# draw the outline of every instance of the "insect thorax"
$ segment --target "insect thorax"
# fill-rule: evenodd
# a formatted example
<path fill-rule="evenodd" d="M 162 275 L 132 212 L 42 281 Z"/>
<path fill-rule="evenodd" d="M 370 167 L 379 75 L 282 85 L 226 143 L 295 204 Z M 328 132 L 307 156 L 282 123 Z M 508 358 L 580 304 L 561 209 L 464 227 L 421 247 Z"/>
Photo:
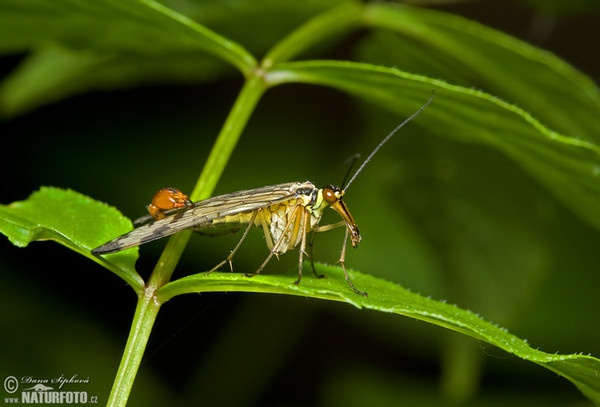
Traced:
<path fill-rule="evenodd" d="M 269 230 L 274 243 L 276 242 L 285 234 L 281 243 L 278 247 L 277 253 L 284 253 L 298 245 L 301 241 L 305 232 L 310 232 L 320 222 L 323 210 L 327 205 L 323 205 L 322 191 L 309 182 L 295 184 L 291 189 L 294 193 L 294 197 L 289 200 L 273 205 L 269 208 L 270 214 Z M 307 220 L 309 223 L 308 228 L 306 224 Z"/>

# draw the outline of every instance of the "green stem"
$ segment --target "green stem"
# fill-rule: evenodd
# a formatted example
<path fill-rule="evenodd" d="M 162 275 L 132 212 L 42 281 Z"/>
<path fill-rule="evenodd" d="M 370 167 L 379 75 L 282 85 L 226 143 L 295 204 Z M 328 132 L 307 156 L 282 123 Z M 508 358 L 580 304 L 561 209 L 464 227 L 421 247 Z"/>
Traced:
<path fill-rule="evenodd" d="M 127 402 L 134 381 L 153 325 L 160 306 L 154 299 L 152 294 L 145 290 L 139 297 L 130 333 L 116 377 L 113 384 L 112 390 L 106 406 L 125 406 Z"/>
<path fill-rule="evenodd" d="M 326 42 L 332 38 L 339 37 L 348 32 L 361 26 L 363 17 L 363 7 L 361 4 L 349 3 L 345 3 L 340 6 L 333 8 L 326 12 L 315 17 L 304 24 L 276 44 L 268 53 L 263 60 L 262 65 L 265 69 L 270 69 L 274 64 L 290 60 L 302 53 L 315 47 L 315 44 Z"/>
<path fill-rule="evenodd" d="M 262 76 L 255 75 L 246 81 L 214 145 L 197 182 L 190 196 L 193 201 L 201 200 L 210 197 L 222 174 L 249 118 L 266 88 Z M 148 284 L 160 288 L 169 281 L 177 263 L 191 235 L 191 231 L 185 230 L 171 237 L 157 264 Z"/>
<path fill-rule="evenodd" d="M 139 298 L 134 318 L 125 349 L 113 386 L 107 406 L 125 406 L 135 379 L 151 330 L 161 305 L 156 296 L 156 291 L 169 281 L 190 236 L 191 231 L 183 231 L 170 238 L 146 285 Z M 226 166 L 244 128 L 250 116 L 266 88 L 262 76 L 255 75 L 246 81 L 215 143 L 191 196 L 193 200 L 205 199 L 211 194 Z"/>
<path fill-rule="evenodd" d="M 107 406 L 125 406 L 127 401 L 145 349 L 151 330 L 161 305 L 156 295 L 157 290 L 169 282 L 182 253 L 191 235 L 191 231 L 181 231 L 170 238 L 143 291 L 140 296 L 128 340 Z M 264 70 L 256 69 L 247 73 L 247 79 L 214 145 L 190 197 L 194 201 L 208 198 L 212 193 L 226 166 L 246 124 L 255 107 L 268 86 L 263 75 Z M 360 15 L 360 8 L 351 7 L 338 9 L 316 20 L 302 29 L 269 54 L 271 56 L 262 65 L 268 69 L 271 63 L 278 60 L 289 58 L 323 37 L 330 36 L 332 32 L 342 31 L 355 25 Z"/>
<path fill-rule="evenodd" d="M 482 360 L 481 348 L 470 338 L 464 337 L 453 332 L 445 334 L 444 339 L 442 356 L 441 360 L 442 364 L 442 368 L 440 384 L 440 389 L 443 399 L 452 404 L 464 404 L 472 400 L 476 394 L 481 380 Z"/>
<path fill-rule="evenodd" d="M 243 130 L 245 127 L 249 118 L 267 87 L 262 76 L 256 71 L 245 83 L 216 141 L 193 191 L 189 197 L 193 200 L 199 200 L 208 198 L 214 189 L 227 164 Z"/>

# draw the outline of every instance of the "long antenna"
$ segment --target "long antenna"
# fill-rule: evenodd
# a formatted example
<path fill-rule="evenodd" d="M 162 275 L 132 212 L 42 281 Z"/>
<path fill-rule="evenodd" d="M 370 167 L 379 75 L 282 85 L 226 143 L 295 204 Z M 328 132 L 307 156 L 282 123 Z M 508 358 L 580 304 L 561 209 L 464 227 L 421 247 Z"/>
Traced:
<path fill-rule="evenodd" d="M 352 183 L 358 175 L 384 144 L 396 133 L 409 122 L 417 116 L 431 103 L 435 96 L 435 91 L 432 91 L 432 94 L 428 101 L 423 105 L 415 112 L 410 116 L 394 128 L 377 146 L 365 160 L 351 178 L 345 186 L 344 191 L 347 190 Z"/>
<path fill-rule="evenodd" d="M 344 164 L 348 166 L 342 182 L 341 185 L 341 189 L 345 189 L 346 182 L 348 179 L 350 175 L 352 169 L 357 160 L 361 157 L 359 153 L 355 153 L 355 154 L 347 159 Z"/>

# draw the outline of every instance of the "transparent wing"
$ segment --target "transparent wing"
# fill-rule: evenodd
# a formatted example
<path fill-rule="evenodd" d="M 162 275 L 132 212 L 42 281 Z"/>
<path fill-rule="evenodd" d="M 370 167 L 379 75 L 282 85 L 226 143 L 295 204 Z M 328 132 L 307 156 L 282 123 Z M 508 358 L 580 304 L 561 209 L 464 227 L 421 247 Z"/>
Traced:
<path fill-rule="evenodd" d="M 210 198 L 202 201 L 196 202 L 192 208 L 170 214 L 164 218 L 141 226 L 92 250 L 93 254 L 98 255 L 107 254 L 123 250 L 143 244 L 169 236 L 179 231 L 192 228 L 200 232 L 205 227 L 208 235 L 212 234 L 210 230 L 214 220 L 241 213 L 248 213 L 294 198 L 300 190 L 314 188 L 310 182 L 303 183 L 293 182 L 240 191 Z M 230 230 L 238 229 L 241 223 L 235 223 Z M 227 230 L 226 227 L 219 226 L 219 230 Z"/>

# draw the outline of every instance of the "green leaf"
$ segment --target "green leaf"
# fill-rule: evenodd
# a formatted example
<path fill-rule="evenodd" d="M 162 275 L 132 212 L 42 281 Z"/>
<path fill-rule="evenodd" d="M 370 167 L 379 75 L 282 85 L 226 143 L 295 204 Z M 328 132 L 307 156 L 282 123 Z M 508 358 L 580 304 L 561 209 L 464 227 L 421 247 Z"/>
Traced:
<path fill-rule="evenodd" d="M 374 103 L 406 117 L 426 101 L 431 91 L 435 90 L 437 96 L 432 104 L 413 125 L 426 128 L 434 134 L 462 141 L 483 144 L 500 151 L 512 158 L 574 211 L 597 228 L 600 228 L 600 213 L 597 209 L 597 204 L 600 200 L 600 148 L 595 144 L 553 132 L 525 111 L 483 92 L 447 84 L 443 82 L 403 72 L 399 70 L 351 62 L 319 61 L 281 63 L 269 73 L 268 80 L 275 84 L 287 82 L 302 82 L 334 87 Z"/>
<path fill-rule="evenodd" d="M 84 89 L 128 86 L 159 77 L 189 78 L 195 71 L 195 78 L 211 78 L 218 71 L 223 71 L 222 59 L 246 74 L 255 67 L 256 59 L 239 45 L 219 35 L 186 17 L 153 1 L 119 0 L 104 0 L 91 3 L 71 0 L 60 0 L 49 2 L 39 0 L 7 1 L 0 2 L 0 53 L 36 51 L 4 86 L 0 106 L 6 115 L 26 110 L 45 102 L 56 100 Z"/>
<path fill-rule="evenodd" d="M 550 53 L 508 35 L 455 15 L 419 8 L 403 7 L 387 4 L 373 4 L 365 8 L 365 20 L 369 26 L 401 35 L 384 35 L 375 43 L 371 41 L 364 45 L 362 54 L 371 63 L 383 64 L 445 80 L 468 87 L 475 87 L 497 96 L 526 110 L 551 129 L 596 143 L 600 140 L 600 124 L 597 119 L 600 108 L 600 93 L 593 81 L 559 58 Z M 374 44 L 378 50 L 371 49 Z"/>
<path fill-rule="evenodd" d="M 12 74 L 0 85 L 0 114 L 4 116 L 14 115 L 93 89 L 109 90 L 127 88 L 140 85 L 172 82 L 181 83 L 198 83 L 207 82 L 234 70 L 222 61 L 202 53 L 171 53 L 167 59 L 151 55 L 133 54 L 124 55 L 81 51 L 48 44 L 27 57 Z"/>
<path fill-rule="evenodd" d="M 202 292 L 254 292 L 303 296 L 345 302 L 357 307 L 401 315 L 427 322 L 458 332 L 491 344 L 519 357 L 547 368 L 568 379 L 574 384 L 588 397 L 596 403 L 600 403 L 600 383 L 597 374 L 600 370 L 600 360 L 590 356 L 575 354 L 567 355 L 549 354 L 533 348 L 525 341 L 509 333 L 504 329 L 486 321 L 474 313 L 459 308 L 453 305 L 433 300 L 414 293 L 396 284 L 365 274 L 349 270 L 355 286 L 370 293 L 367 298 L 354 294 L 349 288 L 339 267 L 319 265 L 318 269 L 326 274 L 326 278 L 320 279 L 305 277 L 299 285 L 293 284 L 294 278 L 289 276 L 258 275 L 251 278 L 245 277 L 239 274 L 227 273 L 196 274 L 168 283 L 157 291 L 157 301 L 164 302 L 177 295 Z"/>
<path fill-rule="evenodd" d="M 108 268 L 132 286 L 138 293 L 145 284 L 135 270 L 135 262 L 137 258 L 137 249 L 127 251 L 102 258 L 91 255 L 90 250 L 118 235 L 131 230 L 133 224 L 115 209 L 74 191 L 50 187 L 43 187 L 26 200 L 0 206 L 0 230 L 15 246 L 24 247 L 34 241 L 53 240 L 83 255 Z"/>
<path fill-rule="evenodd" d="M 154 3 L 130 1 L 128 5 L 106 1 L 97 1 L 93 10 L 78 3 L 71 5 L 64 0 L 47 4 L 39 11 L 35 1 L 27 0 L 16 6 L 10 2 L 0 5 L 0 23 L 5 18 L 11 22 L 0 26 L 0 52 L 29 49 L 33 51 L 6 81 L 0 94 L 0 106 L 3 115 L 10 116 L 91 89 L 118 89 L 144 84 L 171 83 L 203 83 L 235 72 L 226 61 L 247 74 L 255 64 L 253 57 L 245 50 L 235 44 L 235 40 L 243 41 L 245 47 L 257 55 L 264 53 L 273 45 L 273 39 L 287 35 L 291 28 L 339 3 L 348 3 L 348 0 L 287 2 L 269 0 L 228 4 L 216 1 L 200 2 L 165 2 L 172 10 L 160 8 L 161 13 L 156 12 Z M 97 34 L 83 37 L 68 22 L 78 23 L 89 19 L 93 24 L 90 28 Z M 124 39 L 119 36 L 119 30 L 135 30 Z M 49 23 L 43 10 L 52 10 L 53 16 Z M 54 27 L 54 21 L 64 20 L 65 24 Z M 143 16 L 149 25 L 139 19 L 138 14 Z M 37 30 L 30 30 L 31 25 L 39 26 Z M 48 26 L 52 27 L 49 33 L 44 31 Z M 100 30 L 110 30 L 111 36 Z M 211 27 L 213 31 L 207 31 L 205 27 Z M 293 49 L 283 50 L 289 54 Z M 214 34 L 217 29 L 221 37 Z"/>
<path fill-rule="evenodd" d="M 346 34 L 349 30 L 358 26 L 361 21 L 362 15 L 362 7 L 356 3 L 348 3 L 332 9 L 311 19 L 275 45 L 264 58 L 263 66 L 270 67 L 275 63 L 288 60 L 324 41 L 331 41 L 331 37 L 338 37 L 342 34 Z"/>
<path fill-rule="evenodd" d="M 91 3 L 74 0 L 59 0 L 51 2 L 40 0 L 4 0 L 0 9 L 0 50 L 13 52 L 32 49 L 49 42 L 59 43 L 73 49 L 111 53 L 120 52 L 127 52 L 139 54 L 158 55 L 179 51 L 204 51 L 228 61 L 243 72 L 250 70 L 255 64 L 255 59 L 240 46 L 202 26 L 182 15 L 153 1 L 137 0 L 105 0 Z"/>
<path fill-rule="evenodd" d="M 200 2 L 195 0 L 163 0 L 163 4 L 226 37 L 241 44 L 254 55 L 263 55 L 278 41 L 288 35 L 295 27 L 302 26 L 313 18 L 319 19 L 321 15 L 329 15 L 328 10 L 335 9 L 339 6 L 357 4 L 356 0 L 329 0 L 325 2 L 320 0 L 289 1 L 273 0 L 261 0 L 226 2 L 219 0 L 204 0 Z M 311 54 L 320 49 L 323 44 L 319 41 L 313 41 L 308 50 Z M 324 42 L 328 42 L 330 38 L 320 37 Z"/>

